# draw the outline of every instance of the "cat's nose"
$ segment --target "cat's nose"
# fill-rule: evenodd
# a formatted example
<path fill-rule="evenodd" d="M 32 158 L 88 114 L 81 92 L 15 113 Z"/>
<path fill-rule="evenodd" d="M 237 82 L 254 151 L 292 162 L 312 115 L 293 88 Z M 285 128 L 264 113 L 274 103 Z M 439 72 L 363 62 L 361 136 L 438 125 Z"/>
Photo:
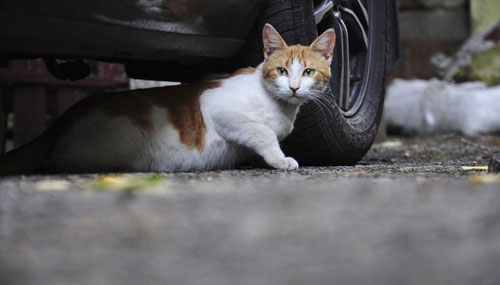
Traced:
<path fill-rule="evenodd" d="M 299 87 L 296 88 L 290 87 L 290 89 L 293 93 L 295 96 L 297 89 L 298 91 Z"/>

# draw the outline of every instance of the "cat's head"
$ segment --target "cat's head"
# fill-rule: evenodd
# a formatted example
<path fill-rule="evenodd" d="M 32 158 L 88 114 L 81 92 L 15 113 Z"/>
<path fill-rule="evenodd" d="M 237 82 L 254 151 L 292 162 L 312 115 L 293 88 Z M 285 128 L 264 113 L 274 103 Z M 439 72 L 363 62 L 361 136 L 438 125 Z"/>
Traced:
<path fill-rule="evenodd" d="M 278 99 L 293 104 L 302 104 L 315 97 L 321 96 L 326 89 L 331 75 L 330 68 L 335 42 L 335 33 L 333 29 L 329 29 L 321 35 L 309 46 L 293 45 L 295 46 L 288 46 L 276 30 L 269 24 L 265 24 L 263 32 L 264 55 L 265 59 L 262 68 L 264 83 L 265 88 L 274 96 Z"/>

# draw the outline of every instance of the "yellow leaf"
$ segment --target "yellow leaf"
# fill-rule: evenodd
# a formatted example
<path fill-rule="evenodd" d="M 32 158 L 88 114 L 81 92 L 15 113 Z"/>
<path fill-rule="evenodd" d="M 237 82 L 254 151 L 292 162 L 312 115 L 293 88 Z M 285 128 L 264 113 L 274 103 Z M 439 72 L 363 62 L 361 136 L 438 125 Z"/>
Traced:
<path fill-rule="evenodd" d="M 393 140 L 395 141 L 386 141 L 378 144 L 374 144 L 373 147 L 378 148 L 395 148 L 403 146 L 402 142 L 397 140 Z"/>
<path fill-rule="evenodd" d="M 405 171 L 418 170 L 425 170 L 442 169 L 450 169 L 454 167 L 450 166 L 444 166 L 436 165 L 433 165 L 429 166 L 424 166 L 406 167 L 401 168 L 399 169 Z"/>
<path fill-rule="evenodd" d="M 70 182 L 63 180 L 43 180 L 45 181 L 41 181 L 37 182 L 35 186 L 37 190 L 42 191 L 54 191 L 67 190 L 70 186 Z"/>
<path fill-rule="evenodd" d="M 97 177 L 96 182 L 97 186 L 101 188 L 123 188 L 130 184 L 130 179 L 128 179 L 122 176 L 112 175 L 102 175 Z"/>
<path fill-rule="evenodd" d="M 488 166 L 462 166 L 461 169 L 465 171 L 486 171 L 488 170 Z"/>
<path fill-rule="evenodd" d="M 409 152 L 405 152 L 403 156 L 406 158 L 411 158 L 414 156 Z"/>
<path fill-rule="evenodd" d="M 118 190 L 131 191 L 143 188 L 157 185 L 162 182 L 162 177 L 156 174 L 147 176 L 129 175 L 124 175 L 110 174 L 108 175 L 101 175 L 96 178 L 94 182 L 90 185 L 92 189 L 99 190 Z"/>
<path fill-rule="evenodd" d="M 481 175 L 473 175 L 469 177 L 469 179 L 471 182 L 478 183 L 500 183 L 500 175 L 496 174 L 483 174 Z"/>

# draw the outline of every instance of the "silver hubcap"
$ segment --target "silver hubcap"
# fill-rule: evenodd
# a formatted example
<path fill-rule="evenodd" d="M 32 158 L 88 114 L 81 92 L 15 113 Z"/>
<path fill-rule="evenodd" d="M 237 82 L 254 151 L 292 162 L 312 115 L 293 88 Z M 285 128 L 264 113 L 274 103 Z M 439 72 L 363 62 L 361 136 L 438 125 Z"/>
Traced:
<path fill-rule="evenodd" d="M 359 110 L 365 98 L 367 81 L 369 76 L 368 68 L 370 65 L 370 45 L 369 14 L 364 0 L 338 0 L 334 1 L 330 0 L 319 0 L 313 2 L 315 18 L 318 34 L 329 28 L 334 28 L 337 35 L 335 55 L 332 64 L 332 78 L 330 81 L 330 85 L 338 106 L 345 116 L 348 117 L 355 115 Z"/>

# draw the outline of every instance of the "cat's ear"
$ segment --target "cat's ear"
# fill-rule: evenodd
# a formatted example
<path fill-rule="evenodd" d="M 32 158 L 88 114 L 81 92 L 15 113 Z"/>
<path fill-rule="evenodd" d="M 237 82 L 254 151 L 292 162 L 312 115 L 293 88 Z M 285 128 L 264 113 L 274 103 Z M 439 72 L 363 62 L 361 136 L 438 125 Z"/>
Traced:
<path fill-rule="evenodd" d="M 279 34 L 273 27 L 273 26 L 268 23 L 266 23 L 263 30 L 263 37 L 264 55 L 266 59 L 268 57 L 277 50 L 286 48 L 287 46 L 285 42 Z"/>
<path fill-rule="evenodd" d="M 335 31 L 331 28 L 324 32 L 312 43 L 310 47 L 314 50 L 318 52 L 330 63 L 332 59 L 336 36 L 335 35 Z"/>

